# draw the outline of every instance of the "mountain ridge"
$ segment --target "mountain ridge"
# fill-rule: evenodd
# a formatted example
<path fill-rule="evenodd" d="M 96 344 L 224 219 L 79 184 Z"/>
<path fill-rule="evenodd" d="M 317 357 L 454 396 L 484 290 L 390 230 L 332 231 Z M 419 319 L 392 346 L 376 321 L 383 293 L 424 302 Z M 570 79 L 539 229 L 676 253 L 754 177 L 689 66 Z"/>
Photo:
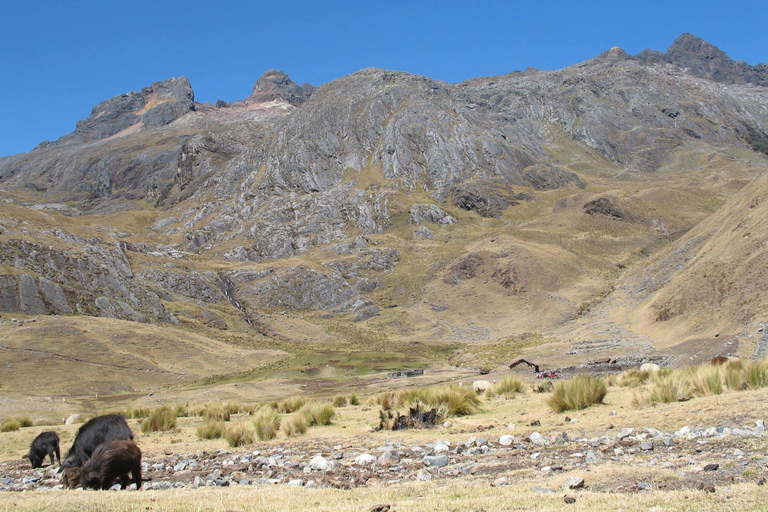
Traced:
<path fill-rule="evenodd" d="M 453 84 L 403 72 L 368 68 L 319 86 L 298 85 L 277 69 L 264 72 L 249 96 L 236 102 L 196 103 L 188 79 L 172 79 L 99 103 L 72 133 L 27 153 L 0 159 L 1 211 L 0 310 L 31 314 L 94 315 L 199 330 L 218 337 L 232 328 L 293 341 L 296 332 L 331 332 L 348 323 L 401 341 L 422 338 L 465 343 L 484 342 L 548 331 L 565 343 L 586 342 L 594 352 L 646 352 L 671 343 L 653 318 L 634 330 L 616 327 L 623 276 L 642 271 L 653 257 L 688 243 L 687 233 L 728 209 L 753 187 L 762 195 L 758 179 L 768 168 L 768 120 L 765 88 L 762 64 L 754 67 L 734 61 L 710 44 L 684 33 L 665 53 L 645 51 L 633 57 L 617 47 L 585 62 L 554 71 L 529 70 Z M 651 306 L 658 318 L 666 304 L 683 342 L 703 333 L 693 325 L 701 312 L 689 303 L 704 290 L 702 272 L 694 272 L 680 295 L 666 289 Z M 768 316 L 765 303 L 756 299 L 748 319 L 729 300 L 717 324 L 733 333 Z M 730 288 L 747 298 L 756 294 L 742 275 Z M 588 331 L 603 328 L 620 334 L 606 344 Z M 567 331 L 578 324 L 583 339 L 574 341 Z M 743 239 L 728 240 L 738 255 Z M 762 276 L 758 260 L 750 273 Z"/>

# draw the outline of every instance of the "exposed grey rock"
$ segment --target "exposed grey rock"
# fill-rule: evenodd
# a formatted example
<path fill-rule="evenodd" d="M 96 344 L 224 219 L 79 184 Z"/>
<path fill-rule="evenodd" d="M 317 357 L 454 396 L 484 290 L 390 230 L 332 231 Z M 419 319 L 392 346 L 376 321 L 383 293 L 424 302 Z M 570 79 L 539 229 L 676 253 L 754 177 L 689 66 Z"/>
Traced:
<path fill-rule="evenodd" d="M 439 468 L 445 466 L 449 463 L 448 455 L 438 455 L 436 456 L 428 456 L 424 457 L 423 462 L 425 466 Z"/>
<path fill-rule="evenodd" d="M 41 277 L 39 280 L 39 287 L 46 302 L 47 302 L 58 312 L 68 314 L 72 313 L 72 310 L 68 304 L 64 291 L 60 285 L 48 279 Z"/>
<path fill-rule="evenodd" d="M 561 487 L 566 490 L 573 489 L 580 489 L 584 487 L 585 483 L 584 477 L 576 476 L 569 476 L 565 481 Z"/>
<path fill-rule="evenodd" d="M 410 210 L 409 222 L 418 225 L 424 222 L 429 222 L 444 226 L 451 225 L 456 223 L 456 219 L 450 215 L 446 213 L 443 209 L 436 205 L 430 204 L 414 204 Z"/>
<path fill-rule="evenodd" d="M 292 81 L 286 74 L 278 70 L 268 70 L 258 79 L 253 88 L 252 94 L 248 97 L 247 101 L 258 103 L 264 103 L 276 100 L 282 100 L 294 105 L 300 105 L 309 98 L 316 88 L 310 84 L 306 84 L 299 86 Z"/>
<path fill-rule="evenodd" d="M 32 276 L 25 274 L 21 276 L 19 284 L 19 296 L 20 310 L 25 313 L 30 314 L 41 314 L 45 313 L 45 305 L 42 300 L 39 293 L 36 280 Z"/>
<path fill-rule="evenodd" d="M 511 435 L 502 435 L 499 439 L 499 443 L 503 446 L 510 446 L 516 442 L 515 437 Z"/>
<path fill-rule="evenodd" d="M 370 454 L 365 453 L 357 456 L 354 462 L 356 465 L 363 466 L 374 464 L 378 460 L 374 456 Z"/>
<path fill-rule="evenodd" d="M 309 466 L 312 470 L 323 471 L 327 471 L 331 469 L 335 466 L 335 463 L 326 459 L 318 454 L 309 461 Z"/>
<path fill-rule="evenodd" d="M 753 67 L 741 60 L 733 61 L 723 51 L 711 44 L 691 34 L 686 33 L 678 37 L 668 49 L 666 53 L 650 50 L 646 50 L 631 58 L 648 63 L 669 63 L 685 69 L 693 75 L 724 83 L 735 84 L 751 83 L 759 85 L 768 85 L 768 70 L 764 64 Z"/>
<path fill-rule="evenodd" d="M 396 451 L 391 450 L 387 450 L 381 454 L 377 460 L 378 465 L 385 467 L 390 467 L 399 464 L 401 459 L 399 455 Z"/>
<path fill-rule="evenodd" d="M 418 238 L 426 239 L 430 239 L 434 236 L 434 232 L 425 226 L 421 226 L 414 231 L 414 236 Z"/>

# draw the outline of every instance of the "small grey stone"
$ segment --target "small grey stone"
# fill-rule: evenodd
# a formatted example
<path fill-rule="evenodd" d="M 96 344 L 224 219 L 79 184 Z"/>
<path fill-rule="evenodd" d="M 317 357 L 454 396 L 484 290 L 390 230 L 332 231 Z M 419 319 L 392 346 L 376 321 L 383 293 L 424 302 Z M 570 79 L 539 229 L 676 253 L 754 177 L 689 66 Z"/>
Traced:
<path fill-rule="evenodd" d="M 571 476 L 566 479 L 567 480 L 563 483 L 562 488 L 566 490 L 571 489 L 580 489 L 584 487 L 585 483 L 584 478 L 577 476 Z"/>
<path fill-rule="evenodd" d="M 373 464 L 378 460 L 373 455 L 365 453 L 366 454 L 361 454 L 356 457 L 354 463 L 359 466 L 363 466 Z"/>
<path fill-rule="evenodd" d="M 304 480 L 300 479 L 291 479 L 288 483 L 289 486 L 302 487 L 304 486 Z"/>
<path fill-rule="evenodd" d="M 499 444 L 503 446 L 509 446 L 515 443 L 515 437 L 511 435 L 502 435 L 499 439 Z"/>
<path fill-rule="evenodd" d="M 416 476 L 417 479 L 423 481 L 428 481 L 432 479 L 432 477 L 430 473 L 424 469 L 420 469 L 417 473 Z"/>
<path fill-rule="evenodd" d="M 652 443 L 644 442 L 640 444 L 640 449 L 644 451 L 651 451 L 653 450 L 653 446 Z"/>
<path fill-rule="evenodd" d="M 395 465 L 400 462 L 400 457 L 398 453 L 392 450 L 387 450 L 378 457 L 377 462 L 380 466 L 385 467 L 390 467 Z"/>
<path fill-rule="evenodd" d="M 430 467 L 435 467 L 437 468 L 446 466 L 448 464 L 449 460 L 447 455 L 439 455 L 437 456 L 426 456 L 423 460 L 423 465 Z"/>
<path fill-rule="evenodd" d="M 618 440 L 622 440 L 633 435 L 636 429 L 632 428 L 623 428 L 616 436 Z"/>

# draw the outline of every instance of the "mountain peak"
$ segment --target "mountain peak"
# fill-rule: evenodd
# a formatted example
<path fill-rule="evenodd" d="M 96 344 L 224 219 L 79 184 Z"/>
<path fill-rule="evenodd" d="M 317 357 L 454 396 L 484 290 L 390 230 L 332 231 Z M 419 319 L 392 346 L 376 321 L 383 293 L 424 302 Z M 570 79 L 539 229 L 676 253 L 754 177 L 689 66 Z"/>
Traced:
<path fill-rule="evenodd" d="M 663 62 L 687 69 L 690 74 L 717 82 L 733 84 L 743 84 L 750 83 L 758 85 L 768 85 L 768 75 L 764 66 L 760 65 L 753 67 L 742 61 L 738 60 L 734 61 L 723 51 L 710 43 L 690 33 L 684 33 L 673 42 L 666 53 L 649 50 L 645 50 L 632 58 L 650 64 Z"/>
<path fill-rule="evenodd" d="M 279 70 L 271 69 L 262 74 L 254 85 L 252 93 L 247 100 L 255 102 L 262 103 L 281 99 L 296 106 L 306 101 L 316 88 L 310 84 L 305 84 L 301 86 L 292 81 L 288 75 Z"/>

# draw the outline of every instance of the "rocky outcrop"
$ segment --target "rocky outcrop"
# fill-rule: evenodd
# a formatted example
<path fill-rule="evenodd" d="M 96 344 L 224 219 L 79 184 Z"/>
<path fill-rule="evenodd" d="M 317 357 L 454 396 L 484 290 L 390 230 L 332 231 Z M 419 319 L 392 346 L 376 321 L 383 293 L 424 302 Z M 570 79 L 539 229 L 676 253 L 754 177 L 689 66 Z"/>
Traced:
<path fill-rule="evenodd" d="M 155 128 L 164 126 L 195 109 L 194 94 L 187 78 L 181 77 L 158 82 L 139 91 L 120 95 L 105 101 L 94 107 L 89 117 L 77 123 L 75 131 L 60 142 L 76 143 L 100 140 L 117 134 L 124 130 L 139 125 L 144 128 Z"/>
<path fill-rule="evenodd" d="M 431 204 L 414 204 L 410 210 L 409 222 L 420 226 L 422 222 L 426 222 L 433 223 L 444 226 L 455 224 L 457 221 L 454 217 L 448 214 L 442 209 L 439 206 Z"/>
<path fill-rule="evenodd" d="M 759 64 L 753 67 L 741 60 L 731 60 L 726 53 L 713 45 L 689 33 L 684 33 L 668 49 L 666 53 L 647 49 L 632 58 L 645 63 L 669 63 L 685 69 L 693 75 L 718 82 L 732 84 L 744 84 L 749 83 L 757 85 L 768 86 L 768 64 Z"/>
<path fill-rule="evenodd" d="M 301 86 L 295 84 L 284 72 L 277 70 L 269 70 L 264 73 L 255 84 L 251 95 L 247 98 L 246 102 L 263 103 L 279 100 L 285 101 L 295 106 L 301 105 L 310 97 L 316 88 L 310 84 L 305 84 Z"/>
<path fill-rule="evenodd" d="M 257 309 L 298 312 L 303 311 L 318 312 L 322 311 L 330 315 L 351 313 L 356 320 L 362 320 L 379 312 L 374 302 L 361 296 L 356 289 L 336 273 L 325 273 L 301 266 L 284 269 L 272 269 L 257 272 L 239 271 L 229 273 L 228 277 L 237 289 L 237 295 L 241 301 L 250 304 Z"/>
<path fill-rule="evenodd" d="M 19 274 L 0 276 L 0 310 L 9 312 L 16 311 L 32 314 L 61 313 L 68 314 L 76 312 L 86 314 L 146 322 L 155 320 L 175 322 L 173 315 L 166 311 L 160 299 L 156 294 L 135 281 L 128 259 L 119 247 L 111 248 L 80 240 L 78 249 L 60 250 L 49 246 L 21 240 L 10 240 L 0 244 L 0 264 L 17 269 Z"/>

